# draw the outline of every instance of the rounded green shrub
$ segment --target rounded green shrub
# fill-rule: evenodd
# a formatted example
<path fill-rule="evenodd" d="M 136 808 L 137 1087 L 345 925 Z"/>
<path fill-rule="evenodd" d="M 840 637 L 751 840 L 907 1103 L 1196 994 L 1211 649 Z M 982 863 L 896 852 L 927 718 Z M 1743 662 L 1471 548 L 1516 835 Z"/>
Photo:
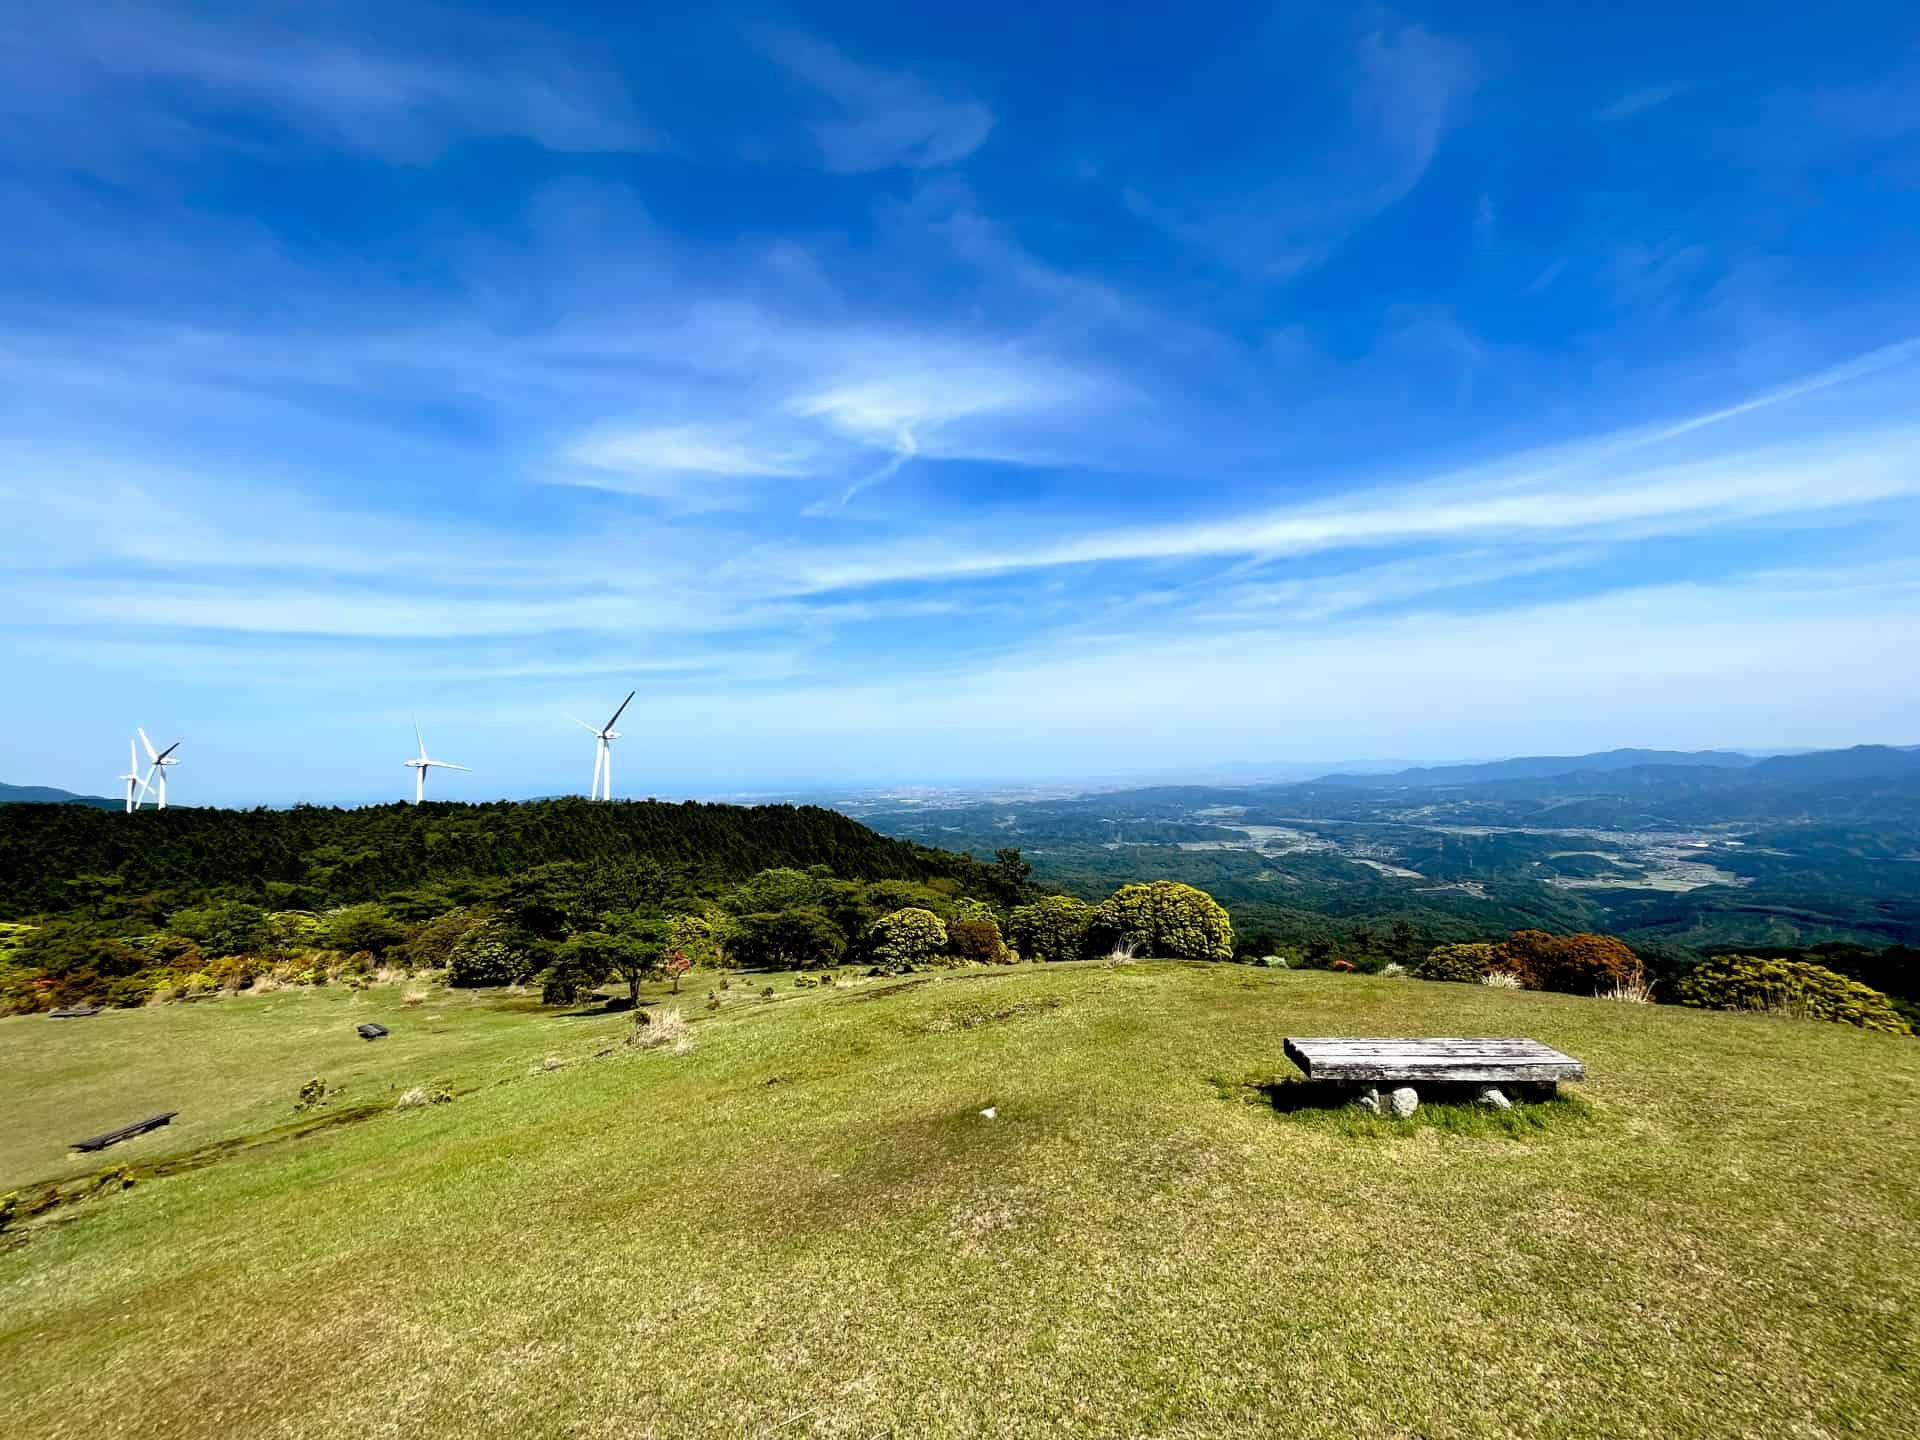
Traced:
<path fill-rule="evenodd" d="M 1437 945 L 1413 966 L 1413 972 L 1419 979 L 1470 983 L 1476 983 L 1495 966 L 1495 948 L 1489 941 Z"/>
<path fill-rule="evenodd" d="M 465 931 L 452 946 L 448 962 L 448 984 L 454 987 L 500 986 L 520 982 L 533 972 L 527 957 L 517 952 L 507 927 L 497 920 L 489 920 Z"/>
<path fill-rule="evenodd" d="M 1126 885 L 1096 908 L 1091 931 L 1098 948 L 1126 947 L 1144 956 L 1230 961 L 1233 953 L 1232 924 L 1226 911 L 1212 897 L 1194 887 L 1168 880 Z"/>
<path fill-rule="evenodd" d="M 1038 961 L 1051 962 L 1077 960 L 1084 956 L 1088 932 L 1094 918 L 1094 906 L 1066 895 L 1053 895 L 1014 908 L 1009 914 L 1009 934 L 1016 947 L 1024 954 Z"/>
<path fill-rule="evenodd" d="M 1726 1010 L 1750 1010 L 1841 1023 L 1890 1034 L 1907 1035 L 1914 1033 L 1886 995 L 1827 968 L 1806 962 L 1768 959 L 1741 955 L 1728 955 L 1709 960 L 1685 975 L 1674 988 L 1675 999 L 1683 1005 Z"/>
<path fill-rule="evenodd" d="M 875 921 L 869 934 L 869 949 L 878 968 L 887 973 L 900 973 L 926 961 L 944 950 L 948 942 L 947 928 L 939 918 L 930 911 L 915 906 L 892 912 Z"/>

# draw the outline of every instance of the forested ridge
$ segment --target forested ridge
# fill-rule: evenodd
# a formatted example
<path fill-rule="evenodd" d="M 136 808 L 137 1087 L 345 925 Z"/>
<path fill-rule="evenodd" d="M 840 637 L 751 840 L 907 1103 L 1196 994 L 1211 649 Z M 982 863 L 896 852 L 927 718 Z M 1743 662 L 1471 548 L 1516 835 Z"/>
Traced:
<path fill-rule="evenodd" d="M 880 835 L 837 812 L 810 806 L 640 802 L 593 803 L 576 797 L 528 802 L 394 804 L 379 807 L 229 810 L 184 807 L 127 815 L 69 804 L 0 806 L 0 918 L 16 919 L 69 910 L 103 884 L 124 895 L 158 891 L 204 891 L 284 906 L 328 906 L 373 899 L 399 889 L 463 879 L 514 875 L 553 861 L 630 863 L 644 858 L 715 884 L 736 882 L 766 868 L 823 865 L 841 877 L 870 880 L 967 877 L 983 867 L 968 857 Z"/>

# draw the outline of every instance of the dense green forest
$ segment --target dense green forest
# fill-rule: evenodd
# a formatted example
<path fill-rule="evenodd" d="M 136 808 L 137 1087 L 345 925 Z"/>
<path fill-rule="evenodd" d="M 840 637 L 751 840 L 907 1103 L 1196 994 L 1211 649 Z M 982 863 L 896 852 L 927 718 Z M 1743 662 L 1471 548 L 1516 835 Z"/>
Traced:
<path fill-rule="evenodd" d="M 519 874 L 555 861 L 626 865 L 645 858 L 676 871 L 694 889 L 742 880 L 763 869 L 820 865 L 847 879 L 976 880 L 985 868 L 965 856 L 883 836 L 837 812 L 813 807 L 641 802 L 597 803 L 569 798 L 521 803 L 392 805 L 354 809 L 303 807 L 246 811 L 184 808 L 126 814 L 74 805 L 0 806 L 0 918 L 23 919 L 94 905 L 103 895 L 211 894 L 283 908 L 316 909 L 377 898 L 403 889 Z"/>
<path fill-rule="evenodd" d="M 1797 927 L 1782 922 L 1783 901 L 1725 885 L 1701 888 L 1765 913 L 1781 932 L 1768 946 L 1719 944 L 1698 896 L 1632 887 L 1646 859 L 1567 850 L 1563 832 L 1420 826 L 1400 817 L 1319 827 L 1300 815 L 1269 823 L 1207 791 L 1155 791 L 1026 807 L 964 807 L 912 816 L 917 832 L 970 846 L 961 851 L 883 835 L 844 814 L 815 806 L 546 802 L 238 811 L 180 808 L 129 815 L 77 805 L 0 805 L 0 1009 L 41 1009 L 88 1000 L 128 1005 L 265 983 L 358 983 L 375 970 L 444 972 L 457 984 L 535 983 L 555 1002 L 680 964 L 782 969 L 1078 957 L 1119 945 L 1155 952 L 1366 971 L 1414 966 L 1433 949 L 1510 933 L 1587 932 L 1594 914 L 1632 919 L 1636 966 L 1667 987 L 1712 955 L 1735 949 L 1815 962 L 1886 991 L 1909 1016 L 1920 996 L 1914 950 L 1866 945 L 1826 919 L 1842 903 L 1832 887 L 1806 894 Z M 1770 844 L 1753 857 L 1795 879 L 1809 863 L 1845 874 L 1859 853 L 1848 829 L 1829 824 L 1791 827 L 1801 858 Z M 1570 885 L 1619 879 L 1612 910 Z M 1873 841 L 1889 865 L 1904 859 L 1892 831 Z M 1033 863 L 1002 840 L 1039 838 Z"/>

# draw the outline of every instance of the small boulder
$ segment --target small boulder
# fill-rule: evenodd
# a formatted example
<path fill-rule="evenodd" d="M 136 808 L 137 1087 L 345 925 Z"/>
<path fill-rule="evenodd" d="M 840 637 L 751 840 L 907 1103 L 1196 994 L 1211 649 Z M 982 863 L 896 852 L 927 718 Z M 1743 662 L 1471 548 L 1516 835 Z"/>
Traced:
<path fill-rule="evenodd" d="M 1393 1116 L 1399 1119 L 1408 1119 L 1417 1111 L 1420 1102 L 1417 1092 L 1412 1086 L 1400 1086 L 1392 1090 L 1387 1097 Z"/>
<path fill-rule="evenodd" d="M 1377 1088 L 1369 1086 L 1360 1091 L 1353 1103 L 1364 1110 L 1378 1114 L 1381 1110 L 1381 1097 Z"/>
<path fill-rule="evenodd" d="M 1483 1086 L 1476 1093 L 1474 1099 L 1475 1104 L 1503 1111 L 1511 1108 L 1511 1102 L 1498 1087 L 1491 1086 Z"/>

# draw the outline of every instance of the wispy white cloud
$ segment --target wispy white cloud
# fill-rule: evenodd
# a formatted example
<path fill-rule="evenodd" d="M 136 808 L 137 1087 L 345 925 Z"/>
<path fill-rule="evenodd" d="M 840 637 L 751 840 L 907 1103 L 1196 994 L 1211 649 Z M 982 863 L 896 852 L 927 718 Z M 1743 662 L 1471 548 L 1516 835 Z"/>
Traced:
<path fill-rule="evenodd" d="M 810 455 L 797 445 L 773 446 L 758 444 L 722 429 L 689 424 L 647 427 L 600 427 L 568 444 L 560 458 L 575 468 L 555 473 L 563 481 L 676 501 L 688 506 L 725 508 L 745 502 L 741 491 L 716 485 L 715 481 L 792 479 L 808 473 Z"/>
<path fill-rule="evenodd" d="M 860 173 L 897 168 L 934 169 L 958 163 L 979 149 L 993 132 L 994 114 L 984 102 L 964 93 L 941 94 L 911 73 L 881 69 L 856 62 L 831 45 L 796 30 L 760 24 L 747 29 L 748 36 L 762 52 L 832 104 L 837 113 L 810 126 L 829 172 Z"/>
<path fill-rule="evenodd" d="M 25 12 L 14 44 L 0 46 L 0 109 L 42 127 L 59 154 L 93 149 L 104 163 L 119 165 L 116 144 L 153 152 L 207 143 L 252 144 L 226 135 L 223 127 L 233 111 L 272 116 L 318 137 L 408 163 L 430 159 L 452 141 L 471 136 L 519 136 L 559 151 L 641 151 L 663 149 L 665 139 L 641 118 L 622 85 L 609 73 L 538 26 L 441 15 L 450 44 L 435 48 L 386 40 L 364 30 L 348 33 L 321 11 L 307 9 L 214 18 L 171 4 L 108 4 Z"/>
<path fill-rule="evenodd" d="M 1481 543 L 1496 537 L 1624 538 L 1659 533 L 1696 533 L 1796 514 L 1809 514 L 1920 496 L 1920 430 L 1902 428 L 1747 451 L 1687 464 L 1621 466 L 1619 441 L 1597 446 L 1589 469 L 1558 456 L 1543 470 L 1437 482 L 1406 489 L 1349 494 L 1337 501 L 1237 514 L 1208 522 L 1112 529 L 1021 545 L 932 546 L 796 558 L 795 576 L 820 590 L 1116 562 L 1138 563 L 1214 557 L 1302 555 L 1333 550 L 1427 543 Z"/>
<path fill-rule="evenodd" d="M 1596 111 L 1596 118 L 1604 122 L 1615 122 L 1627 120 L 1657 108 L 1689 92 L 1693 87 L 1689 82 L 1672 82 L 1639 88 L 1624 93 Z"/>
<path fill-rule="evenodd" d="M 698 694 L 664 695 L 651 713 L 665 747 L 683 744 L 675 728 L 700 718 L 700 744 L 743 754 L 743 772 L 871 779 L 876 776 L 1040 778 L 1140 763 L 1140 756 L 1180 756 L 1182 764 L 1288 755 L 1404 754 L 1411 743 L 1425 756 L 1515 752 L 1536 744 L 1540 715 L 1553 715 L 1556 735 L 1574 751 L 1634 743 L 1693 748 L 1731 743 L 1844 746 L 1867 736 L 1911 736 L 1919 724 L 1904 633 L 1920 623 L 1920 595 L 1896 582 L 1864 593 L 1832 590 L 1818 573 L 1706 584 L 1631 586 L 1561 601 L 1472 612 L 1425 611 L 1213 632 L 1186 624 L 1029 648 L 984 665 L 976 659 L 921 671 L 912 685 L 797 680 L 774 694 L 737 696 L 715 711 Z M 1754 732 L 1729 742 L 1729 715 L 1750 714 Z M 1013 741 L 993 755 L 968 742 L 986 734 Z M 1781 664 L 1787 655 L 1807 683 L 1781 687 Z M 870 737 L 853 757 L 836 743 L 853 732 Z M 1233 695 L 1234 704 L 1195 707 L 1194 695 Z M 1597 703 L 1594 675 L 1610 677 L 1605 703 Z M 1857 699 L 1842 714 L 1829 701 L 1839 692 Z M 866 716 L 886 714 L 886 732 L 874 734 Z M 1861 675 L 1885 675 L 1884 684 L 1862 687 Z"/>

